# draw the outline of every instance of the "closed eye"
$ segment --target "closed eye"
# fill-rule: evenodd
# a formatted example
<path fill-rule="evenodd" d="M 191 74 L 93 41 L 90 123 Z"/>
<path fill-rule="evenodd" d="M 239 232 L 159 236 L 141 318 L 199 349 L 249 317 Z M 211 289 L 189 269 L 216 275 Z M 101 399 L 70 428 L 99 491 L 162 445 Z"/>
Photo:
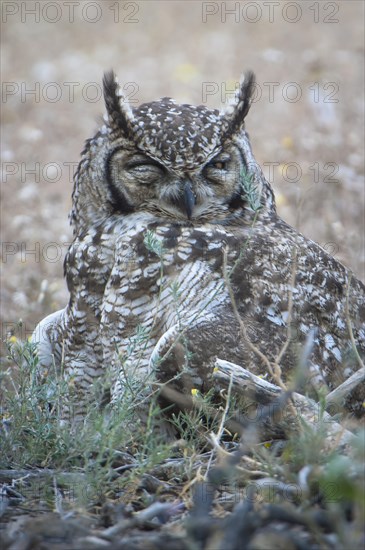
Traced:
<path fill-rule="evenodd" d="M 132 159 L 126 163 L 125 168 L 129 173 L 129 174 L 137 179 L 142 183 L 150 183 L 159 178 L 165 174 L 165 170 L 163 166 L 156 162 L 151 159 L 144 157 L 138 157 Z"/>
<path fill-rule="evenodd" d="M 133 172 L 139 173 L 137 172 L 145 173 L 149 171 L 163 173 L 163 169 L 159 166 L 157 164 L 145 163 L 140 164 L 139 162 L 139 164 L 135 164 L 131 166 L 126 166 L 126 169 L 131 172 L 135 171 Z"/>
<path fill-rule="evenodd" d="M 141 159 L 135 158 L 133 160 L 127 161 L 125 166 L 129 171 L 129 169 L 133 169 L 137 167 L 156 167 L 161 170 L 163 170 L 163 168 L 160 164 L 156 162 L 151 159 L 145 158 Z"/>

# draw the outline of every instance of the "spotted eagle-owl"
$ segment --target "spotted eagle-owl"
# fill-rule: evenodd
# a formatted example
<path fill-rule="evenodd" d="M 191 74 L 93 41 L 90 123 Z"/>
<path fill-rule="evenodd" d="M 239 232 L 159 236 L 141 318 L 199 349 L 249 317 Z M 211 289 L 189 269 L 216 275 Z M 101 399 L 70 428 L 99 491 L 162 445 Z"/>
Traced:
<path fill-rule="evenodd" d="M 80 397 L 77 415 L 82 416 L 92 384 L 110 368 L 112 400 L 121 399 L 130 375 L 149 383 L 173 381 L 175 387 L 185 392 L 194 387 L 204 391 L 209 387 L 212 368 L 217 357 L 234 362 L 260 375 L 266 375 L 267 368 L 257 349 L 272 363 L 281 353 L 280 364 L 285 380 L 297 364 L 303 343 L 311 332 L 313 341 L 308 367 L 312 385 L 333 389 L 357 369 L 365 352 L 365 287 L 345 267 L 278 217 L 273 193 L 252 153 L 244 122 L 250 106 L 254 83 L 253 73 L 245 73 L 235 103 L 220 112 L 202 106 L 180 105 L 168 97 L 131 109 L 125 102 L 114 74 L 110 72 L 104 76 L 104 93 L 107 112 L 104 126 L 87 142 L 75 176 L 71 219 L 75 238 L 65 258 L 65 272 L 70 298 L 66 308 L 49 316 L 38 325 L 32 340 L 39 342 L 40 363 L 43 367 L 63 363 L 63 373 L 73 384 Z M 357 414 L 361 413 L 364 391 L 358 389 L 347 398 L 346 407 Z"/>

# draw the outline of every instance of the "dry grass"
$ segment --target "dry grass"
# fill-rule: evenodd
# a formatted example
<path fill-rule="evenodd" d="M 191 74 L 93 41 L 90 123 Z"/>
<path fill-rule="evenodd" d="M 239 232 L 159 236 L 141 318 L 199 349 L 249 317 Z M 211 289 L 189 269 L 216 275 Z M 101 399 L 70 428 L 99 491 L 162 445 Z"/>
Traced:
<path fill-rule="evenodd" d="M 283 391 L 269 404 L 261 407 L 253 420 L 252 405 L 245 416 L 245 400 L 240 399 L 240 387 L 234 374 L 228 376 L 227 392 L 221 391 L 221 407 L 212 401 L 214 393 L 194 396 L 189 411 L 174 414 L 170 422 L 181 438 L 166 440 L 161 431 L 161 412 L 152 401 L 147 427 L 135 421 L 134 393 L 125 392 L 123 401 L 111 411 L 97 409 L 92 402 L 85 421 L 73 431 L 61 419 L 58 404 L 68 392 L 66 385 L 50 376 L 39 384 L 37 376 L 37 359 L 33 345 L 14 342 L 9 345 L 10 360 L 18 369 L 9 369 L 3 376 L 2 456 L 0 462 L 0 480 L 2 487 L 0 532 L 6 548 L 32 548 L 72 550 L 76 548 L 133 548 L 142 550 L 154 540 L 155 547 L 187 550 L 221 548 L 236 550 L 245 542 L 247 549 L 291 547 L 295 549 L 360 549 L 362 544 L 363 490 L 364 483 L 363 444 L 360 426 L 352 424 L 356 437 L 344 428 L 336 432 L 325 411 L 325 403 L 319 403 L 307 416 L 301 404 L 305 397 Z M 295 398 L 289 409 L 288 404 L 291 396 Z"/>

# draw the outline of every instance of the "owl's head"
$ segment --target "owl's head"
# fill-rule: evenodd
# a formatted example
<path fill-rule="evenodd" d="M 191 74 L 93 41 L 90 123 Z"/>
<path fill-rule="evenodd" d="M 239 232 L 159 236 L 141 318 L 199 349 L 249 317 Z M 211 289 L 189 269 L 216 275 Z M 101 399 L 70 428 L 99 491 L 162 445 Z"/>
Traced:
<path fill-rule="evenodd" d="M 254 74 L 248 71 L 242 79 L 235 103 L 222 111 L 208 109 L 204 106 L 180 105 L 170 98 L 143 104 L 133 110 L 125 101 L 114 72 L 104 74 L 104 95 L 107 112 L 105 124 L 95 137 L 88 141 L 75 177 L 75 187 L 73 197 L 72 221 L 77 230 L 102 221 L 105 217 L 117 214 L 124 216 L 137 212 L 147 213 L 156 218 L 195 225 L 200 223 L 227 224 L 252 212 L 252 193 L 257 195 L 256 204 L 260 202 L 262 211 L 269 212 L 276 210 L 273 194 L 252 154 L 248 136 L 244 128 L 245 118 L 250 108 L 254 86 Z"/>

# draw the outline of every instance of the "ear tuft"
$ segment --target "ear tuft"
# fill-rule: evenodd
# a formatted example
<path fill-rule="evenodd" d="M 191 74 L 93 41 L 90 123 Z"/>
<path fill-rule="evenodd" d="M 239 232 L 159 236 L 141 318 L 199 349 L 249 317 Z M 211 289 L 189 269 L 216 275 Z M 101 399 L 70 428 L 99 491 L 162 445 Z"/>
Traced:
<path fill-rule="evenodd" d="M 245 118 L 250 108 L 255 85 L 255 76 L 252 71 L 248 71 L 241 77 L 240 86 L 236 96 L 234 104 L 229 106 L 227 110 L 221 115 L 226 121 L 227 125 L 227 129 L 225 133 L 231 135 L 243 127 Z"/>
<path fill-rule="evenodd" d="M 117 79 L 114 72 L 112 70 L 104 73 L 103 81 L 104 99 L 107 111 L 108 119 L 108 124 L 112 131 L 118 131 L 123 133 L 126 138 L 133 139 L 133 112 L 129 105 L 125 100 Z"/>
<path fill-rule="evenodd" d="M 255 75 L 252 71 L 248 71 L 241 77 L 240 87 L 238 95 L 238 102 L 236 110 L 240 112 L 240 116 L 243 120 L 245 118 L 250 108 L 255 85 Z"/>

